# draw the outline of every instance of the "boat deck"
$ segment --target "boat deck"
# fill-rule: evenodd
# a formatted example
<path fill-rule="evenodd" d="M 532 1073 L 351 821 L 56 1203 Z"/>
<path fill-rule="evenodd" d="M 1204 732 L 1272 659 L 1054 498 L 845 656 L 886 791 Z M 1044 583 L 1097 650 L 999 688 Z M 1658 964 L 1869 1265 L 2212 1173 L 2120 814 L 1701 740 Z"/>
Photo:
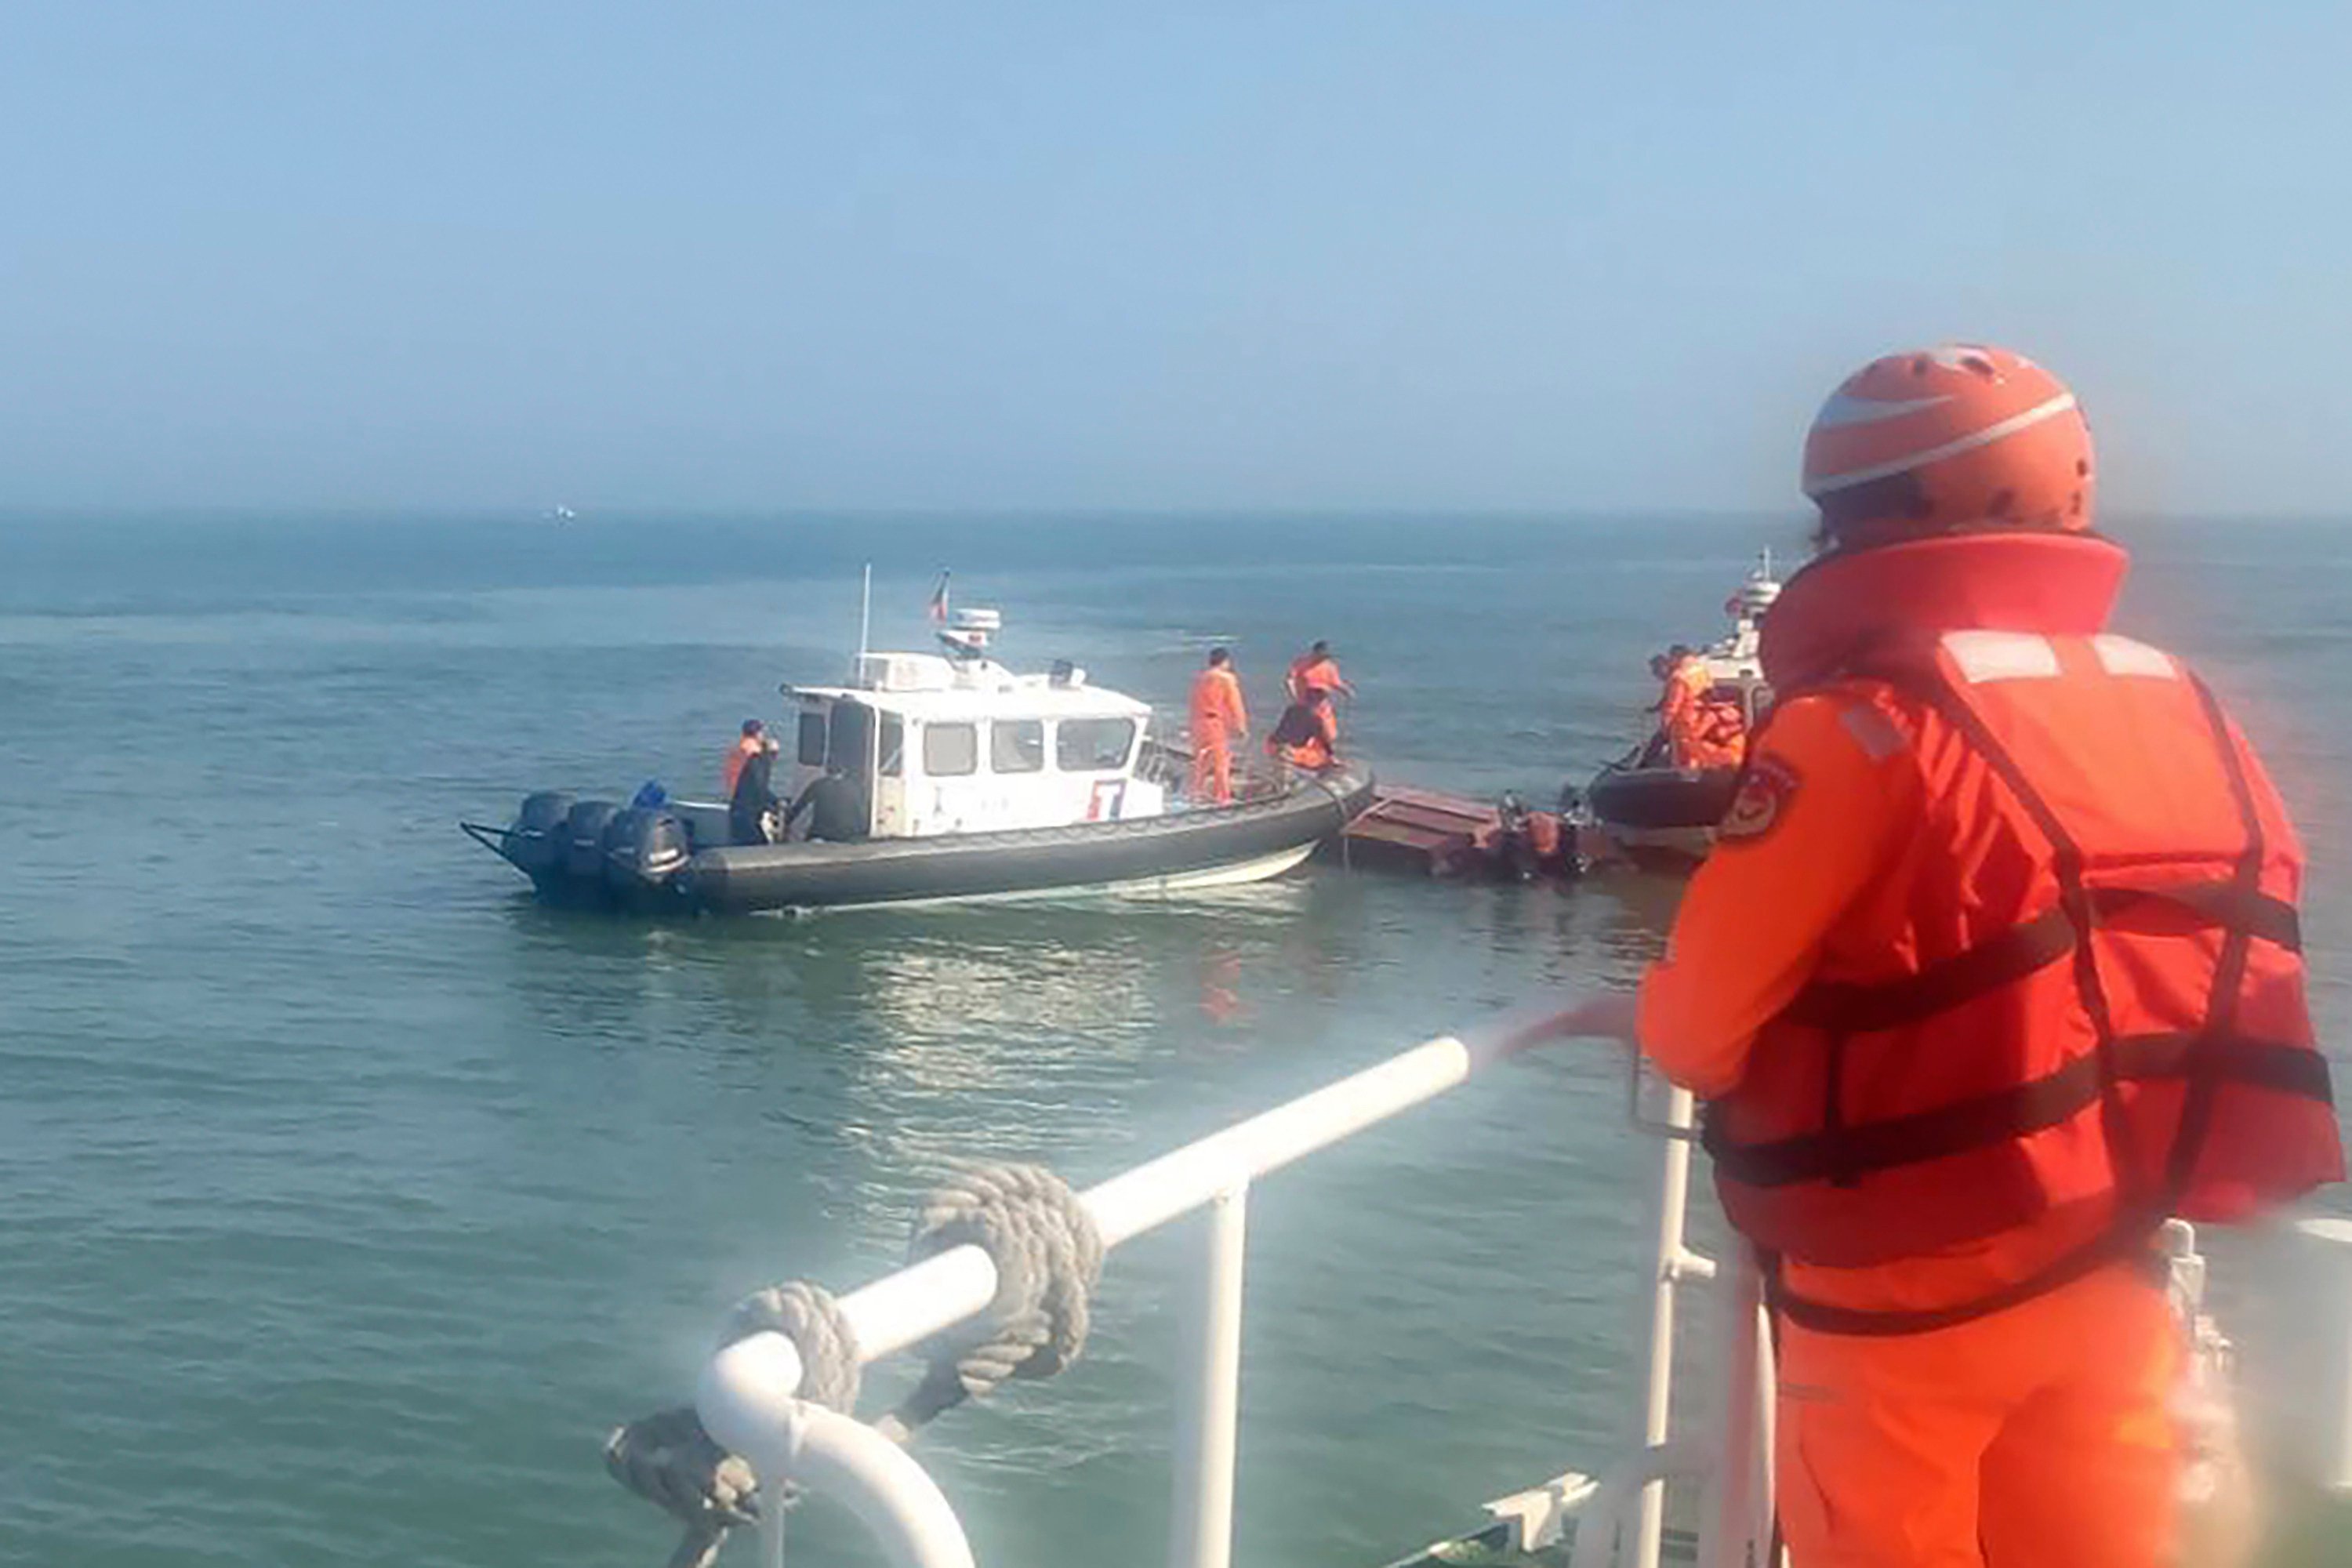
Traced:
<path fill-rule="evenodd" d="M 1387 1568 L 1568 1568 L 1572 1557 L 1575 1536 L 1572 1523 L 1558 1542 L 1528 1552 L 1513 1550 L 1511 1525 L 1499 1521 L 1472 1533 L 1432 1544 L 1415 1554 L 1389 1564 Z M 1668 1528 L 1662 1537 L 1660 1557 L 1665 1563 L 1695 1563 L 1697 1560 L 1697 1538 L 1693 1531 Z"/>

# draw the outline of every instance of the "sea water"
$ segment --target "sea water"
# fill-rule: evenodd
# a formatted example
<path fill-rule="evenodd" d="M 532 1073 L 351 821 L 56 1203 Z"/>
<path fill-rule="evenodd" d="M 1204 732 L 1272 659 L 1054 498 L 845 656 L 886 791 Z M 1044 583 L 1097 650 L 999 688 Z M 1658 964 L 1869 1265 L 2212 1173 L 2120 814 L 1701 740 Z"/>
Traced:
<path fill-rule="evenodd" d="M 1345 742 L 1393 781 L 1545 804 L 1636 738 L 1653 651 L 1711 637 L 1758 549 L 1799 547 L 1794 518 L 595 518 L 20 519 L 0 531 L 0 1562 L 48 1564 L 653 1564 L 668 1550 L 667 1523 L 604 1479 L 598 1447 L 611 1424 L 684 1398 L 731 1300 L 785 1277 L 848 1288 L 895 1266 L 915 1196 L 954 1161 L 1037 1159 L 1083 1184 L 1491 1011 L 1631 980 L 1661 942 L 1677 886 L 1629 874 L 1520 889 L 1387 879 L 1318 867 L 1276 883 L 1182 900 L 650 923 L 550 910 L 455 829 L 546 786 L 624 799 L 645 779 L 706 794 L 741 718 L 780 715 L 779 682 L 838 679 L 857 634 L 859 570 L 873 562 L 876 645 L 922 647 L 931 584 L 1005 611 L 1004 658 L 1031 668 L 1065 657 L 1174 717 L 1207 646 L 1231 646 L 1262 733 L 1293 653 L 1326 637 L 1359 692 Z M 1597 1047 L 1559 1047 L 1262 1183 L 1251 1201 L 1238 1562 L 1373 1565 L 1477 1519 L 1480 1501 L 1608 1456 L 1633 1424 L 1644 1194 L 1656 1152 L 1625 1126 L 1621 1065 Z M 2350 528 L 2221 520 L 2116 524 L 2140 557 L 2120 626 L 2197 658 L 2264 752 L 2311 844 L 2308 945 L 2325 1037 L 2342 1049 L 2352 971 Z M 1188 1223 L 1114 1256 L 1079 1367 L 943 1416 L 920 1447 L 990 1564 L 1151 1563 L 1162 1553 Z M 793 1525 L 796 1561 L 867 1562 L 855 1526 L 820 1500 Z M 872 1372 L 877 1399 L 910 1373 Z"/>

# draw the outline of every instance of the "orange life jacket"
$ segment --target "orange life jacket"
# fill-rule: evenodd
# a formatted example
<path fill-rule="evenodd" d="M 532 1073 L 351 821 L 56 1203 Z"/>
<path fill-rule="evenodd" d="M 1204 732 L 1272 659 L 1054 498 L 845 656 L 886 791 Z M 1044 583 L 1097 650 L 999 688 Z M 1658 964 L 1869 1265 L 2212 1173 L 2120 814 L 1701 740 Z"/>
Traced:
<path fill-rule="evenodd" d="M 2201 681 L 2168 655 L 2120 636 L 1966 631 L 1879 650 L 1841 680 L 1890 685 L 1926 785 L 1924 816 L 1904 861 L 1901 898 L 1864 903 L 1877 930 L 1844 931 L 1834 951 L 1880 956 L 1873 973 L 1822 973 L 1759 1036 L 1738 1089 L 1711 1107 L 1706 1133 L 1727 1215 L 1761 1249 L 1834 1268 L 1890 1264 L 2034 1226 L 2096 1238 L 1991 1297 L 1928 1312 L 1861 1312 L 1780 1297 L 1782 1309 L 1808 1326 L 1843 1331 L 1914 1331 L 1982 1315 L 2080 1276 L 2139 1244 L 2163 1217 L 2239 1219 L 2345 1173 L 2327 1070 L 2307 1013 L 2296 911 L 2303 851 L 2261 766 Z"/>
<path fill-rule="evenodd" d="M 1310 704 L 1301 700 L 1287 707 L 1265 742 L 1267 752 L 1294 766 L 1318 772 L 1331 766 L 1336 759 L 1337 723 L 1328 704 Z"/>
<path fill-rule="evenodd" d="M 1703 769 L 1737 767 L 1743 759 L 1746 720 L 1737 699 L 1717 697 L 1714 677 L 1698 655 L 1692 655 L 1678 663 L 1670 674 L 1660 709 L 1674 763 L 1678 767 Z"/>
<path fill-rule="evenodd" d="M 1294 700 L 1303 700 L 1311 689 L 1320 689 L 1336 694 L 1343 683 L 1336 660 L 1328 654 L 1318 656 L 1311 654 L 1302 655 L 1292 662 L 1286 676 L 1287 691 Z"/>
<path fill-rule="evenodd" d="M 1700 700 L 1689 712 L 1681 742 L 1686 765 L 1697 768 L 1738 767 L 1743 760 L 1747 730 L 1744 713 L 1737 701 L 1710 695 Z"/>
<path fill-rule="evenodd" d="M 730 752 L 722 767 L 722 793 L 724 798 L 731 800 L 742 770 L 750 759 L 764 748 L 764 737 L 741 737 Z"/>

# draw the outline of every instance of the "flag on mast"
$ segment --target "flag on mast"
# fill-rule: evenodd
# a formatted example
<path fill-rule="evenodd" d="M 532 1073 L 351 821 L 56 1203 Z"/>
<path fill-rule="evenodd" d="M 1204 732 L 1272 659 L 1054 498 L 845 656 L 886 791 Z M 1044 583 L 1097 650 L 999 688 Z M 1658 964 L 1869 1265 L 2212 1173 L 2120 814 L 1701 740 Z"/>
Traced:
<path fill-rule="evenodd" d="M 929 620 L 944 625 L 948 619 L 949 601 L 950 573 L 943 571 L 940 574 L 929 601 L 928 610 Z"/>

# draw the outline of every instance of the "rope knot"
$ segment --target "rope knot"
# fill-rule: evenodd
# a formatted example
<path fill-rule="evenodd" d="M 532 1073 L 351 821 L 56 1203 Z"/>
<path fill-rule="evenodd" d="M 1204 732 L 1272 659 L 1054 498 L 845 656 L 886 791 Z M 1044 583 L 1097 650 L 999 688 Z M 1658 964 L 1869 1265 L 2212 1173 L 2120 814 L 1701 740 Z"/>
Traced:
<path fill-rule="evenodd" d="M 981 1314 L 926 1344 L 931 1365 L 917 1388 L 876 1426 L 901 1443 L 929 1418 L 1009 1379 L 1051 1376 L 1079 1359 L 1090 1325 L 1089 1294 L 1099 1275 L 1104 1247 L 1091 1215 L 1070 1186 L 1041 1165 L 1001 1164 L 972 1169 L 934 1189 L 922 1203 L 909 1250 L 912 1263 L 965 1244 L 980 1246 L 992 1259 L 998 1281 L 994 1298 Z M 606 1468 L 620 1483 L 677 1517 L 687 1526 L 671 1568 L 709 1568 L 732 1526 L 757 1522 L 761 1501 L 751 1467 L 712 1440 L 692 1408 L 679 1406 L 616 1428 L 605 1445 Z M 802 1363 L 801 1397 L 845 1413 L 853 1412 L 859 1394 L 861 1355 L 855 1331 L 835 1298 L 816 1285 L 795 1281 L 755 1291 L 736 1306 L 720 1338 L 721 1348 L 756 1332 L 776 1331 L 792 1340 Z M 786 1485 L 774 1504 L 789 1509 L 795 1496 Z"/>
<path fill-rule="evenodd" d="M 624 1487 L 664 1509 L 686 1525 L 686 1532 L 671 1560 L 674 1568 L 704 1568 L 716 1558 L 730 1527 L 756 1523 L 760 1503 L 755 1475 L 747 1461 L 724 1450 L 707 1432 L 691 1405 L 658 1412 L 614 1430 L 604 1446 L 607 1469 Z M 720 1348 L 760 1331 L 779 1331 L 793 1342 L 803 1365 L 800 1397 L 848 1413 L 859 1394 L 860 1364 L 855 1332 L 834 1297 L 814 1284 L 794 1281 L 756 1291 L 736 1306 L 719 1340 Z M 780 1501 L 788 1508 L 797 1500 L 788 1488 Z"/>
<path fill-rule="evenodd" d="M 802 1364 L 800 1397 L 844 1413 L 853 1413 L 860 1389 L 861 1365 L 855 1330 L 830 1292 L 806 1281 L 792 1281 L 757 1290 L 737 1304 L 720 1338 L 721 1348 L 761 1331 L 779 1332 L 793 1342 Z"/>
<path fill-rule="evenodd" d="M 997 1291 L 984 1312 L 927 1343 L 932 1370 L 898 1414 L 909 1428 L 969 1397 L 985 1394 L 1010 1378 L 1043 1378 L 1059 1372 L 1079 1359 L 1090 1325 L 1090 1292 L 1099 1275 L 1104 1247 L 1092 1217 L 1069 1184 L 1043 1165 L 1007 1163 L 974 1168 L 933 1189 L 919 1210 L 909 1254 L 910 1263 L 969 1243 L 989 1254 L 997 1275 Z"/>

